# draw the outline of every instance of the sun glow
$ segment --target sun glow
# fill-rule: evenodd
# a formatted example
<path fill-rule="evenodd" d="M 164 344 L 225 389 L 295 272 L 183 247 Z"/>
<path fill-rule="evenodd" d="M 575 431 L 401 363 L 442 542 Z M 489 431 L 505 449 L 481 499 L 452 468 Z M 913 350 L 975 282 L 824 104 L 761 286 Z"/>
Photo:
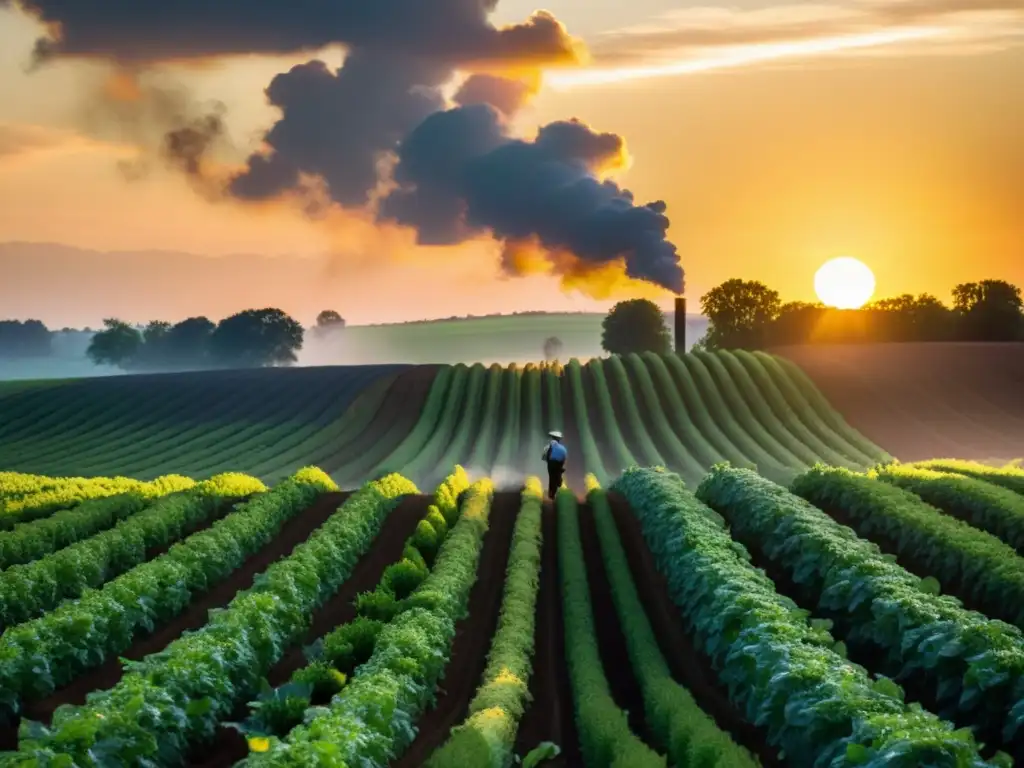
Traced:
<path fill-rule="evenodd" d="M 875 276 L 869 267 L 862 262 L 852 257 L 840 257 L 829 261 L 819 268 L 814 277 L 815 291 L 821 302 L 828 306 L 841 309 L 857 309 L 863 307 L 873 296 L 876 285 Z"/>

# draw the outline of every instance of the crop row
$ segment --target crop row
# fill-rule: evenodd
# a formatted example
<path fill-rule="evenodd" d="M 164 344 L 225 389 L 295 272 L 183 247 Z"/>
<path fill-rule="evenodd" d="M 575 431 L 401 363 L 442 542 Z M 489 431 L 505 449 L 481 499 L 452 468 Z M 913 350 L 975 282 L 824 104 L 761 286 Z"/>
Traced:
<path fill-rule="evenodd" d="M 313 610 L 338 590 L 373 541 L 389 513 L 403 496 L 418 491 L 407 479 L 392 475 L 365 485 L 303 543 L 256 578 L 252 588 L 239 593 L 224 610 L 212 612 L 207 625 L 172 642 L 163 651 L 131 665 L 115 688 L 91 694 L 87 705 L 57 709 L 51 727 L 23 724 L 17 765 L 49 765 L 49 755 L 62 752 L 84 767 L 109 758 L 122 763 L 176 764 L 183 759 L 191 743 L 212 735 L 217 723 L 258 690 L 259 682 L 287 648 L 306 634 Z M 319 470 L 306 469 L 284 483 L 280 506 L 306 505 L 320 492 L 336 488 L 333 482 Z M 261 507 L 272 517 L 274 490 L 245 505 Z M 214 567 L 219 553 L 196 551 L 194 563 Z M 244 513 L 244 509 L 220 521 L 219 526 Z M 112 748 L 116 754 L 102 757 L 103 750 Z"/>
<path fill-rule="evenodd" d="M 303 721 L 307 710 L 315 704 L 325 703 L 350 680 L 357 668 L 372 656 L 378 637 L 386 622 L 415 604 L 408 598 L 427 578 L 440 547 L 460 516 L 459 495 L 469 487 L 469 479 L 462 467 L 458 466 L 435 491 L 433 501 L 405 546 L 401 559 L 386 568 L 376 589 L 358 596 L 356 617 L 351 621 L 338 626 L 306 650 L 310 663 L 295 672 L 286 684 L 273 688 L 265 680 L 258 700 L 250 703 L 252 714 L 240 728 L 249 738 L 250 746 L 259 751 L 269 748 L 269 737 L 285 737 L 289 731 Z"/>
<path fill-rule="evenodd" d="M 696 497 L 727 518 L 736 537 L 754 548 L 795 583 L 806 605 L 826 616 L 836 618 L 847 629 L 844 638 L 852 647 L 881 648 L 883 671 L 928 686 L 930 700 L 938 705 L 941 715 L 994 731 L 1000 740 L 1013 740 L 1020 725 L 1018 713 L 1024 710 L 1024 633 L 1014 627 L 964 609 L 957 600 L 936 594 L 929 584 L 900 567 L 878 549 L 801 498 L 744 468 L 716 467 L 697 490 Z"/>
<path fill-rule="evenodd" d="M 972 766 L 985 765 L 969 732 L 954 731 L 952 725 L 921 709 L 905 706 L 894 683 L 886 679 L 872 681 L 862 668 L 852 665 L 833 650 L 836 642 L 826 630 L 807 621 L 807 613 L 777 593 L 771 579 L 750 565 L 748 552 L 730 537 L 719 516 L 691 495 L 677 476 L 656 470 L 630 469 L 612 486 L 627 498 L 640 522 L 645 539 L 669 585 L 671 595 L 701 648 L 710 656 L 733 701 L 750 722 L 764 726 L 770 743 L 787 755 L 799 755 L 816 765 L 857 764 Z"/>
<path fill-rule="evenodd" d="M 304 724 L 293 729 L 285 739 L 270 739 L 266 752 L 251 752 L 245 765 L 303 766 L 317 763 L 316 757 L 328 749 L 338 765 L 385 765 L 411 743 L 415 735 L 414 723 L 433 697 L 436 684 L 446 668 L 456 624 L 466 613 L 470 591 L 475 581 L 484 536 L 487 530 L 494 486 L 486 479 L 472 484 L 464 498 L 461 515 L 444 542 L 428 578 L 408 597 L 412 604 L 386 624 L 377 636 L 371 658 L 359 667 L 357 674 L 326 706 L 313 712 Z"/>
<path fill-rule="evenodd" d="M 734 768 L 752 768 L 758 764 L 744 749 L 736 745 L 699 706 L 691 694 L 673 678 L 641 601 L 604 491 L 593 484 L 587 498 L 591 508 L 609 583 L 609 588 L 626 644 L 628 659 L 642 691 L 646 721 L 661 751 L 665 753 L 671 765 Z"/>
<path fill-rule="evenodd" d="M 1024 558 L 1018 557 L 1014 549 L 994 536 L 953 517 L 940 512 L 911 492 L 873 476 L 854 473 L 844 469 L 816 466 L 795 480 L 792 491 L 852 528 L 862 537 L 874 541 L 916 574 L 937 578 L 944 590 L 988 615 L 1024 628 Z"/>
<path fill-rule="evenodd" d="M 434 752 L 426 764 L 426 768 L 462 768 L 467 765 L 482 768 L 503 768 L 511 764 L 518 725 L 527 704 L 531 664 L 535 641 L 535 614 L 538 594 L 542 544 L 541 523 L 543 490 L 539 479 L 531 477 L 526 480 L 520 509 L 513 534 L 498 625 L 490 646 L 488 661 L 481 683 L 469 705 L 467 720 L 454 728 L 447 742 Z"/>

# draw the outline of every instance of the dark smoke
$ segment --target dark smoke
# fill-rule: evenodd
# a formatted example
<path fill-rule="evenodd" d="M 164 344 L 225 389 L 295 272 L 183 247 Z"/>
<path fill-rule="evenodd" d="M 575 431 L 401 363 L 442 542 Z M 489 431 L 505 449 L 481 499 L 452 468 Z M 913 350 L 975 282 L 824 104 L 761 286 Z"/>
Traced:
<path fill-rule="evenodd" d="M 525 241 L 534 238 L 547 249 L 569 251 L 584 262 L 599 265 L 624 259 L 628 276 L 654 283 L 682 294 L 685 281 L 675 246 L 665 238 L 669 223 L 662 200 L 636 206 L 631 192 L 597 176 L 602 170 L 621 164 L 625 154 L 621 138 L 613 134 L 597 133 L 578 121 L 555 122 L 542 128 L 533 142 L 510 138 L 500 113 L 488 105 L 470 105 L 431 115 L 401 144 L 394 176 L 400 186 L 381 203 L 380 218 L 416 228 L 420 241 L 426 244 L 452 244 L 485 230 L 502 240 Z"/>
<path fill-rule="evenodd" d="M 376 209 L 377 219 L 413 227 L 421 244 L 453 244 L 488 233 L 508 244 L 528 243 L 580 261 L 580 272 L 623 260 L 628 275 L 681 293 L 684 279 L 675 246 L 666 239 L 668 224 L 663 201 L 638 206 L 629 191 L 600 176 L 624 161 L 624 145 L 617 135 L 596 132 L 575 121 L 547 124 L 532 142 L 512 138 L 506 122 L 536 90 L 536 77 L 521 83 L 483 72 L 532 71 L 543 65 L 578 63 L 581 49 L 554 17 L 541 11 L 522 24 L 499 28 L 488 20 L 499 0 L 20 0 L 23 7 L 61 32 L 38 46 L 39 58 L 82 56 L 114 61 L 126 66 L 238 54 L 297 52 L 341 43 L 348 51 L 343 66 L 333 71 L 320 61 L 310 61 L 274 78 L 265 94 L 282 115 L 264 136 L 264 146 L 228 184 L 227 192 L 243 200 L 260 200 L 305 190 L 307 179 L 321 181 L 330 201 L 343 207 Z M 165 156 L 191 176 L 201 176 L 208 151 L 223 135 L 222 114 L 181 110 L 162 135 Z M 446 110 L 441 90 L 458 71 L 475 72 L 455 95 L 456 107 Z"/>
<path fill-rule="evenodd" d="M 37 42 L 38 57 L 76 56 L 102 58 L 123 63 L 146 63 L 239 54 L 281 54 L 316 50 L 335 43 L 458 62 L 569 62 L 576 58 L 573 43 L 554 17 L 542 11 L 523 23 L 498 29 L 487 20 L 497 0 L 18 0 L 18 5 L 42 21 L 60 26 L 60 36 Z"/>
<path fill-rule="evenodd" d="M 268 199 L 297 186 L 300 172 L 322 176 L 332 200 L 346 207 L 363 206 L 379 182 L 381 156 L 390 151 L 422 120 L 445 105 L 438 88 L 450 77 L 449 67 L 429 61 L 417 61 L 382 52 L 358 50 L 350 53 L 342 67 L 333 73 L 322 61 L 311 61 L 275 77 L 266 91 L 269 102 L 282 110 L 283 116 L 267 133 L 264 140 L 272 152 L 251 157 L 246 170 L 232 181 L 231 192 L 242 199 Z"/>

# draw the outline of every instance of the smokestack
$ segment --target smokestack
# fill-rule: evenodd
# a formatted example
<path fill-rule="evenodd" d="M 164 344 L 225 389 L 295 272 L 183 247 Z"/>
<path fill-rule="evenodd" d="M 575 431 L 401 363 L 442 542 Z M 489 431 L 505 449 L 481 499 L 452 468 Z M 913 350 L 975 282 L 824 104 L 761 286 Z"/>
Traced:
<path fill-rule="evenodd" d="M 675 339 L 675 350 L 677 354 L 683 354 L 686 350 L 686 299 L 678 296 L 675 300 L 675 319 L 674 323 Z"/>

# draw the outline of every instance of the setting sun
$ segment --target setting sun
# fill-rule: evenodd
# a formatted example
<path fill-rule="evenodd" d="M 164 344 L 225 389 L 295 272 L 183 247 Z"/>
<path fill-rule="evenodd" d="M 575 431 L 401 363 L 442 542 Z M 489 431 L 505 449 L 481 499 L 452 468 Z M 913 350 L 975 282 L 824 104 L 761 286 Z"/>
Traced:
<path fill-rule="evenodd" d="M 873 296 L 876 284 L 874 275 L 869 267 L 857 259 L 850 257 L 839 257 L 826 262 L 816 273 L 814 279 L 815 291 L 821 302 L 828 306 L 841 309 L 857 309 L 865 305 Z"/>

